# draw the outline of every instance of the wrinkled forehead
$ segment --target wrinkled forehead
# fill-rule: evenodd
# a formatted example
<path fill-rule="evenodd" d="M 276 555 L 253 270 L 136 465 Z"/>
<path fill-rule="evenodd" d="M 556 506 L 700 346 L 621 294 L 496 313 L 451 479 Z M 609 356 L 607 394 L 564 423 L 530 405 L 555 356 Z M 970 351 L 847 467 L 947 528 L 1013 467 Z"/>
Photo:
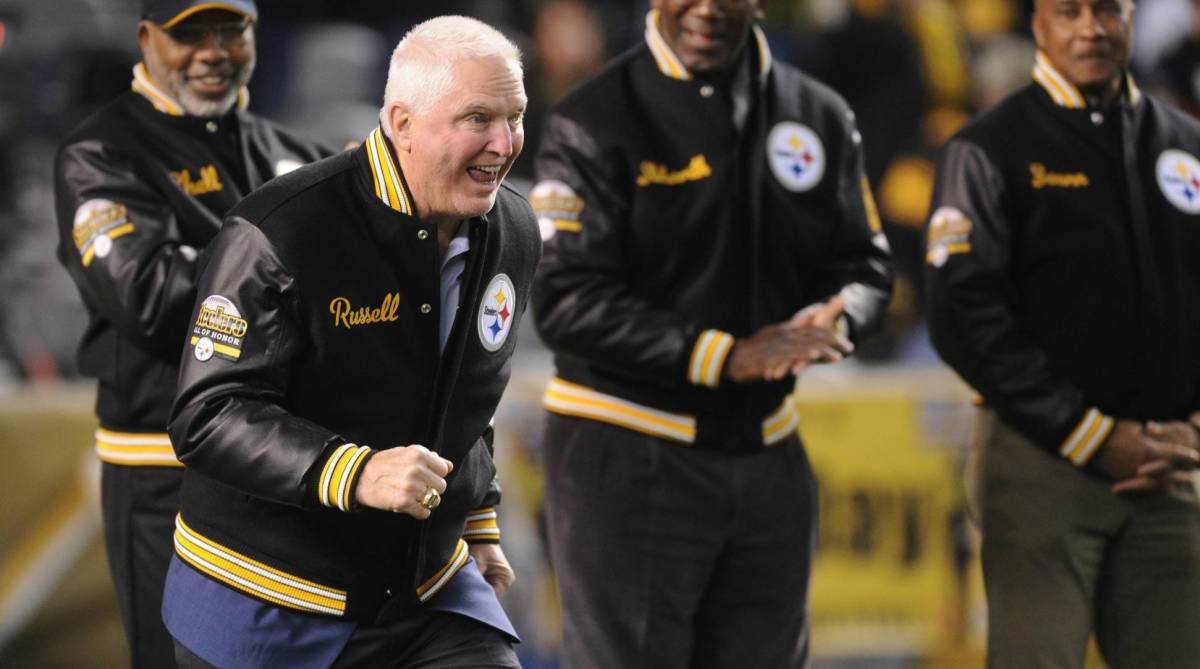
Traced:
<path fill-rule="evenodd" d="M 1034 13 L 1045 13 L 1051 11 L 1055 6 L 1065 4 L 1095 7 L 1107 3 L 1114 3 L 1127 11 L 1133 9 L 1135 4 L 1134 0 L 1032 0 Z"/>
<path fill-rule="evenodd" d="M 527 101 L 523 80 L 523 71 L 518 61 L 500 56 L 465 57 L 451 66 L 451 83 L 447 96 L 460 101 L 467 99 L 484 99 L 508 103 L 519 103 L 522 107 Z"/>

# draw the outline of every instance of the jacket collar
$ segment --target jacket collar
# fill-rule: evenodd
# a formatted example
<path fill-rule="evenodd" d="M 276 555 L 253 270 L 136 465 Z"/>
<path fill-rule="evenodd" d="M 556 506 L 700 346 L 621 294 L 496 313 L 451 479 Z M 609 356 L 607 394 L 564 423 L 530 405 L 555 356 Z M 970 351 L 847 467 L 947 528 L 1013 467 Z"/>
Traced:
<path fill-rule="evenodd" d="M 645 40 L 661 73 L 676 80 L 690 80 L 694 78 L 670 48 L 658 29 L 660 13 L 658 9 L 652 9 L 647 13 L 646 20 Z M 764 81 L 772 65 L 772 58 L 766 38 L 764 34 L 758 25 L 751 25 L 758 53 L 759 78 Z"/>
<path fill-rule="evenodd" d="M 373 187 L 374 194 L 384 205 L 404 215 L 415 218 L 416 214 L 412 198 L 406 185 L 390 141 L 384 134 L 380 127 L 375 127 L 363 142 L 359 150 L 366 158 L 367 177 Z"/>
<path fill-rule="evenodd" d="M 1039 50 L 1036 57 L 1036 61 L 1032 71 L 1033 78 L 1047 93 L 1056 105 L 1066 108 L 1077 109 L 1085 109 L 1088 105 L 1087 100 L 1080 90 L 1071 83 L 1057 70 L 1043 51 Z M 1126 72 L 1125 79 L 1125 98 L 1131 106 L 1136 106 L 1141 101 L 1141 93 L 1131 75 Z"/>
<path fill-rule="evenodd" d="M 146 97 L 157 110 L 171 116 L 185 116 L 186 114 L 181 104 L 154 83 L 145 67 L 144 63 L 140 62 L 133 69 L 132 90 Z M 246 87 L 242 87 L 238 94 L 236 109 L 240 111 L 244 110 L 248 107 L 249 99 L 249 93 Z"/>

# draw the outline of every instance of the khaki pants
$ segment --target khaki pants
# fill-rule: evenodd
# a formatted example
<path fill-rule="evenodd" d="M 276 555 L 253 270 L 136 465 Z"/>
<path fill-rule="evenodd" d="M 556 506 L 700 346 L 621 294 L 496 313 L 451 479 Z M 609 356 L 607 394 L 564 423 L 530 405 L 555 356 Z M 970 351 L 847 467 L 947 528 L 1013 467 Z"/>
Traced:
<path fill-rule="evenodd" d="M 1200 502 L 1195 488 L 1139 495 L 1114 495 L 1108 482 L 1032 444 L 986 409 L 979 410 L 967 471 L 968 500 L 983 533 L 982 564 L 988 603 L 988 667 L 1000 669 L 1082 667 L 1089 632 L 1094 631 L 1109 669 L 1194 669 L 1200 666 Z"/>

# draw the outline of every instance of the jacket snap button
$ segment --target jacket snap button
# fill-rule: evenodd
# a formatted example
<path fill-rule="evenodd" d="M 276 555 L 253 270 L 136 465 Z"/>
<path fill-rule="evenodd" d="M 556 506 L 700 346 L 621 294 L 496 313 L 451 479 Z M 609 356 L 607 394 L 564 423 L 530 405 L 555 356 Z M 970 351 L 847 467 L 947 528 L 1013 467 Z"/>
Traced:
<path fill-rule="evenodd" d="M 429 235 L 428 231 L 422 229 L 417 232 L 417 238 L 420 240 L 426 240 Z"/>
<path fill-rule="evenodd" d="M 703 97 L 707 98 L 711 97 L 715 93 L 713 86 L 707 84 L 700 87 L 700 93 Z"/>
<path fill-rule="evenodd" d="M 206 123 L 205 127 L 208 133 L 213 134 L 217 132 L 218 126 L 216 122 L 211 120 Z"/>
<path fill-rule="evenodd" d="M 431 305 L 429 303 L 425 303 L 420 306 L 420 310 L 422 314 L 429 314 L 432 309 Z"/>
<path fill-rule="evenodd" d="M 1104 117 L 1102 113 L 1097 111 L 1098 112 L 1092 112 L 1091 116 L 1091 120 L 1094 125 L 1100 125 L 1104 122 Z"/>

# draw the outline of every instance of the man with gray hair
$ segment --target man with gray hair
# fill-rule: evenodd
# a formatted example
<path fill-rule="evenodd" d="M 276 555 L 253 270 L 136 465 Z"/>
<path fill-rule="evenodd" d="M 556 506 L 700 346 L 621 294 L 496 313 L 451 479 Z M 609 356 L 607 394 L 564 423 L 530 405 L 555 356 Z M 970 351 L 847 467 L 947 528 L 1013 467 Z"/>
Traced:
<path fill-rule="evenodd" d="M 180 460 L 187 466 L 163 611 L 181 666 L 392 667 L 518 667 L 512 645 L 517 637 L 497 599 L 515 578 L 500 547 L 490 420 L 509 377 L 509 360 L 541 250 L 536 222 L 527 202 L 502 182 L 523 144 L 522 118 L 526 104 L 519 51 L 498 32 L 471 18 L 443 16 L 418 25 L 401 41 L 393 55 L 380 123 L 356 150 L 295 171 L 246 198 L 228 216 L 203 274 L 169 429 Z"/>

